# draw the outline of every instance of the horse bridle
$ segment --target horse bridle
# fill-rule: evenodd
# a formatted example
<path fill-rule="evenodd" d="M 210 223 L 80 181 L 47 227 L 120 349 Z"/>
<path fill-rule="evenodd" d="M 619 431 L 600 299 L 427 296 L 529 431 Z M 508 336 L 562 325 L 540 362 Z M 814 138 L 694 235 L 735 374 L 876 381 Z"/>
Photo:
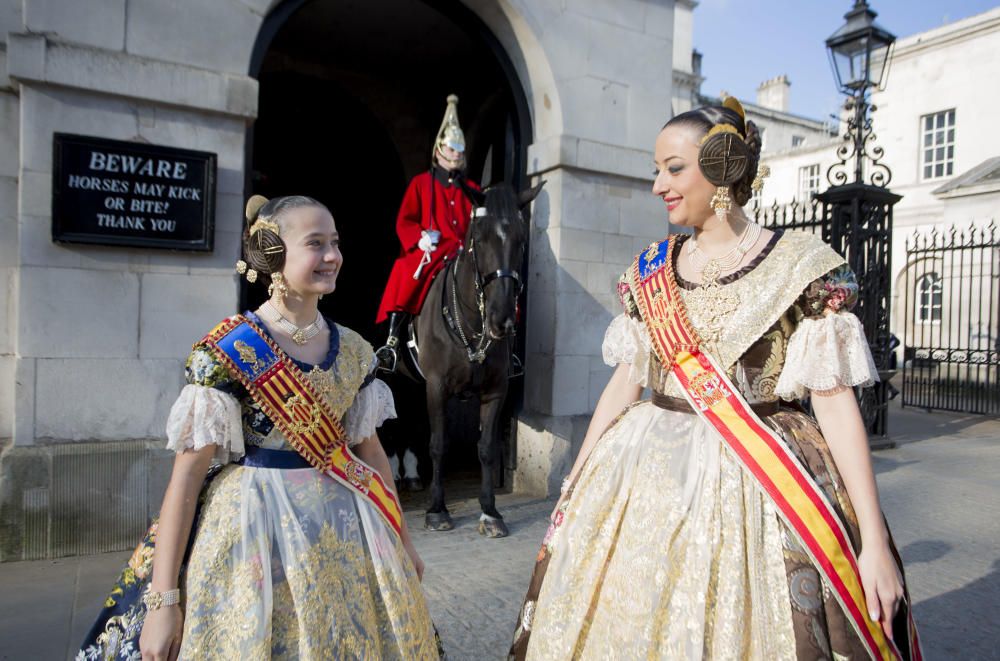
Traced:
<path fill-rule="evenodd" d="M 519 272 L 508 269 L 498 269 L 483 277 L 478 262 L 474 239 L 470 239 L 468 252 L 471 256 L 475 279 L 477 306 L 480 317 L 480 331 L 478 339 L 478 346 L 473 347 L 462 327 L 461 307 L 457 292 L 457 266 L 462 257 L 461 252 L 455 263 L 452 273 L 452 307 L 454 318 L 449 320 L 456 330 L 466 350 L 469 361 L 480 364 L 484 362 L 487 353 L 494 340 L 488 336 L 485 309 L 486 288 L 492 283 L 507 277 L 515 281 L 518 288 L 515 298 L 519 297 L 523 290 L 524 285 Z M 485 207 L 476 207 L 472 214 L 472 222 L 486 215 Z"/>

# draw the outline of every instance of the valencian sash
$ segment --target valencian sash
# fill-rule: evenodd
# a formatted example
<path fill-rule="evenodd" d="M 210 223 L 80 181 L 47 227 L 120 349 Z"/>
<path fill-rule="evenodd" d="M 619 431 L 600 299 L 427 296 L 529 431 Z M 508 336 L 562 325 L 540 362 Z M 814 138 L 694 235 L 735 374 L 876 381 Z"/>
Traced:
<path fill-rule="evenodd" d="M 250 395 L 282 433 L 292 447 L 315 468 L 367 499 L 396 533 L 400 534 L 402 519 L 401 508 L 395 495 L 384 483 L 379 473 L 357 458 L 348 447 L 346 434 L 342 426 L 325 401 L 288 356 L 260 329 L 242 314 L 222 322 L 199 343 L 211 349 L 215 355 L 245 387 Z"/>
<path fill-rule="evenodd" d="M 884 633 L 881 626 L 869 618 L 856 555 L 841 521 L 817 484 L 779 436 L 758 417 L 713 357 L 701 349 L 701 341 L 690 323 L 674 276 L 671 257 L 676 237 L 671 237 L 666 241 L 652 245 L 637 257 L 629 272 L 630 286 L 656 353 L 664 368 L 672 371 L 694 411 L 718 433 L 746 470 L 773 502 L 783 520 L 810 556 L 873 659 L 890 660 L 903 658 L 898 648 Z M 922 659 L 912 618 L 908 610 L 907 626 L 912 659 Z"/>

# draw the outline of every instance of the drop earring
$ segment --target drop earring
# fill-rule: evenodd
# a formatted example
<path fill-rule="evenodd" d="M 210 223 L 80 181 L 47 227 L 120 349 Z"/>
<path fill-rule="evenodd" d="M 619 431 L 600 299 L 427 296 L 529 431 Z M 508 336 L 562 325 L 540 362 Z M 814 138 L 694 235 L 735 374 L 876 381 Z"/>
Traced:
<path fill-rule="evenodd" d="M 732 200 L 729 194 L 729 186 L 719 186 L 716 191 L 711 200 L 710 205 L 713 209 L 717 218 L 721 221 L 725 221 L 728 214 L 732 207 Z"/>
<path fill-rule="evenodd" d="M 279 298 L 284 299 L 288 292 L 288 288 L 280 272 L 276 272 L 270 275 L 272 281 L 268 288 L 268 295 L 271 296 L 277 291 Z"/>

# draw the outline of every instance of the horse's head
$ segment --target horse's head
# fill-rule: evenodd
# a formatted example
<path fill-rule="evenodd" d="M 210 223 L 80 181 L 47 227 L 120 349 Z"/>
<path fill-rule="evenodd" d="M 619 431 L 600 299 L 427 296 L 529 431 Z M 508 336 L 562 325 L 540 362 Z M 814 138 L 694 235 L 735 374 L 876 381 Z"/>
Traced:
<path fill-rule="evenodd" d="M 485 331 L 495 340 L 514 334 L 516 328 L 516 307 L 522 284 L 521 275 L 528 235 L 528 228 L 521 211 L 536 198 L 544 185 L 544 181 L 532 188 L 518 193 L 508 184 L 502 183 L 491 186 L 485 190 L 483 204 L 475 208 L 468 233 L 467 244 L 477 272 L 478 285 L 485 304 Z"/>

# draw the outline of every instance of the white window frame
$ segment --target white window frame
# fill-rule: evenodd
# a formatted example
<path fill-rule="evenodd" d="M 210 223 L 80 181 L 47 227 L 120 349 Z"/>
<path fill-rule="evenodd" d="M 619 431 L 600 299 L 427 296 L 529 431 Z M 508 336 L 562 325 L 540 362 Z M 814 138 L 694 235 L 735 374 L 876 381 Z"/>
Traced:
<path fill-rule="evenodd" d="M 915 287 L 917 299 L 916 314 L 916 323 L 924 325 L 940 325 L 943 314 L 943 279 L 935 270 L 923 274 L 916 280 Z M 937 319 L 933 318 L 937 312 Z"/>
<path fill-rule="evenodd" d="M 811 164 L 799 167 L 798 192 L 800 202 L 810 202 L 812 199 L 812 194 L 819 192 L 820 180 L 820 163 Z"/>
<path fill-rule="evenodd" d="M 956 108 L 945 110 L 920 116 L 919 148 L 920 180 L 927 181 L 947 178 L 954 175 L 954 162 L 956 122 Z"/>
<path fill-rule="evenodd" d="M 791 146 L 793 149 L 804 145 L 806 140 L 805 136 L 797 135 L 792 135 Z"/>

